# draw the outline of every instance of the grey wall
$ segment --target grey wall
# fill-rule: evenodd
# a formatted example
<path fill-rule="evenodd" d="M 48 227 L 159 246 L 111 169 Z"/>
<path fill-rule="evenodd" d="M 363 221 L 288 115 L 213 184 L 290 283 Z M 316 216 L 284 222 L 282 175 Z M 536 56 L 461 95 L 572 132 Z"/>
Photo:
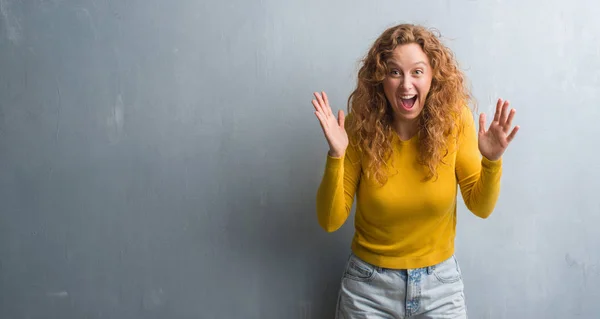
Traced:
<path fill-rule="evenodd" d="M 465 279 L 468 307 L 473 318 L 594 318 L 600 316 L 600 252 L 598 184 L 598 94 L 600 67 L 600 5 L 587 1 L 295 1 L 226 1 L 0 0 L 0 318 L 332 318 L 338 287 L 352 234 L 352 219 L 337 233 L 327 234 L 318 227 L 313 202 L 324 164 L 327 146 L 310 104 L 312 91 L 327 90 L 335 108 L 342 108 L 355 82 L 357 62 L 384 28 L 400 22 L 416 22 L 439 28 L 459 58 L 472 83 L 481 110 L 489 113 L 497 96 L 512 100 L 522 130 L 506 155 L 502 195 L 494 215 L 487 220 L 476 219 L 460 205 L 457 248 Z"/>

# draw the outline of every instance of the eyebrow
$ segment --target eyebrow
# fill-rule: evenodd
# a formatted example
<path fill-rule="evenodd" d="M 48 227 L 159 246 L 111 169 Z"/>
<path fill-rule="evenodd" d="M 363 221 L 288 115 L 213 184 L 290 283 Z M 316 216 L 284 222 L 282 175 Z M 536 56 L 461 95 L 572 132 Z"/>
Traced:
<path fill-rule="evenodd" d="M 389 64 L 393 64 L 397 66 L 401 66 L 393 60 L 389 59 L 391 60 L 387 60 L 388 65 Z M 415 63 L 414 62 L 413 66 L 416 65 L 421 64 L 427 66 L 427 65 L 428 64 L 423 61 L 419 61 Z"/>

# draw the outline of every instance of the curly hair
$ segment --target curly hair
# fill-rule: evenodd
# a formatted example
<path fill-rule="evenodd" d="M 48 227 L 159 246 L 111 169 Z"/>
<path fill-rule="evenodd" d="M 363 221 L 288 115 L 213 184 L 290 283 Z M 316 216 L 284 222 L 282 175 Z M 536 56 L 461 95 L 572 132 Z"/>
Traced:
<path fill-rule="evenodd" d="M 448 153 L 448 142 L 451 135 L 460 131 L 459 119 L 462 109 L 474 100 L 465 83 L 465 79 L 451 50 L 441 43 L 439 33 L 434 29 L 428 29 L 422 26 L 410 24 L 400 24 L 384 31 L 376 40 L 362 61 L 358 74 L 357 86 L 347 99 L 349 119 L 346 126 L 353 144 L 366 155 L 369 163 L 366 175 L 373 177 L 382 184 L 386 182 L 388 177 L 384 166 L 390 158 L 392 151 L 392 138 L 395 133 L 393 125 L 393 111 L 384 93 L 382 82 L 389 72 L 386 61 L 398 45 L 413 43 L 418 44 L 429 58 L 433 71 L 431 87 L 419 118 L 418 136 L 419 140 L 419 163 L 428 169 L 424 181 L 437 177 L 437 167 Z"/>

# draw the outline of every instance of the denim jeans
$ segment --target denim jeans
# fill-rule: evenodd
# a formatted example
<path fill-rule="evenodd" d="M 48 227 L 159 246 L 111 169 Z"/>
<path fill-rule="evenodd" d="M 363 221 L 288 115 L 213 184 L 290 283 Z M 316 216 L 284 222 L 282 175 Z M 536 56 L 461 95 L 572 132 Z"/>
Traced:
<path fill-rule="evenodd" d="M 391 319 L 418 318 L 428 319 L 449 318 L 467 319 L 463 282 L 460 268 L 454 255 L 448 259 L 436 265 L 424 268 L 401 270 L 381 268 L 367 263 L 352 253 L 347 261 L 342 280 L 337 304 L 336 319 L 356 319 L 360 318 L 371 319 L 387 318 Z"/>

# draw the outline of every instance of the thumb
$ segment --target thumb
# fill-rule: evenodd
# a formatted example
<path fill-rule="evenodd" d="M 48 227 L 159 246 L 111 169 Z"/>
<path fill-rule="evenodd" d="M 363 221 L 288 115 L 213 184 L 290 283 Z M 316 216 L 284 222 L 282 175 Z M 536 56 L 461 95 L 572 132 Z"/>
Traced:
<path fill-rule="evenodd" d="M 339 110 L 338 113 L 338 122 L 340 127 L 344 128 L 345 120 L 344 112 L 341 110 Z"/>
<path fill-rule="evenodd" d="M 481 113 L 479 117 L 479 133 L 480 135 L 485 133 L 485 122 L 486 118 L 485 113 Z"/>

